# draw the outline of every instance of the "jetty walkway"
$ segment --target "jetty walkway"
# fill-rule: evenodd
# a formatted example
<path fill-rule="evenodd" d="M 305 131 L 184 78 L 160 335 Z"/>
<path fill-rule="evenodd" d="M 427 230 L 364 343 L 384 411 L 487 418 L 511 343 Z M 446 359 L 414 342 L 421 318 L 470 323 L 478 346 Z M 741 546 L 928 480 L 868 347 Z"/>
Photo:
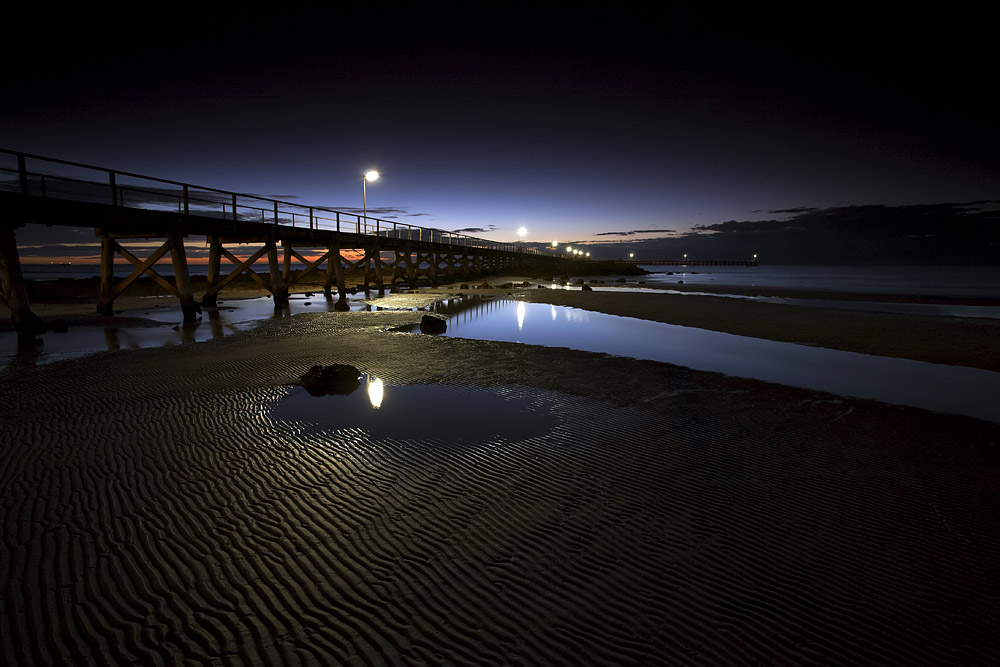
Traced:
<path fill-rule="evenodd" d="M 273 296 L 276 309 L 285 304 L 290 286 L 316 270 L 325 273 L 325 293 L 330 296 L 335 285 L 342 301 L 346 295 L 345 272 L 363 269 L 366 291 L 371 283 L 383 294 L 385 281 L 406 280 L 411 286 L 424 277 L 436 287 L 440 276 L 449 281 L 518 270 L 552 269 L 553 274 L 570 271 L 577 260 L 553 251 L 545 251 L 318 206 L 310 206 L 0 149 L 0 288 L 11 310 L 20 345 L 30 346 L 45 327 L 31 311 L 21 271 L 15 231 L 26 225 L 92 227 L 101 244 L 99 293 L 95 295 L 99 314 L 111 315 L 115 299 L 142 275 L 148 275 L 180 300 L 185 321 L 193 321 L 202 306 L 214 306 L 220 292 L 238 276 L 246 273 Z M 184 238 L 203 237 L 209 249 L 207 287 L 199 302 L 193 296 Z M 121 244 L 154 239 L 161 243 L 146 257 L 141 257 Z M 125 259 L 135 267 L 127 278 L 116 280 L 113 271 L 116 255 Z M 169 255 L 173 277 L 161 276 L 154 267 Z M 248 256 L 237 257 L 232 246 L 260 246 Z M 255 263 L 267 259 L 268 271 L 255 272 Z M 223 258 L 234 266 L 229 273 L 223 273 Z M 291 272 L 293 263 L 305 268 Z"/>

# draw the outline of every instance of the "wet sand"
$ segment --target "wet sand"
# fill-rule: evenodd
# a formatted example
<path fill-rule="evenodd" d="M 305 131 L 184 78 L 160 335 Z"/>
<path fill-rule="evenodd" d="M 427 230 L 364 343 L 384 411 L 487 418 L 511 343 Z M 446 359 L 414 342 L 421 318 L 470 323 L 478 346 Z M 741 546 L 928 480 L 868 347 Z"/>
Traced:
<path fill-rule="evenodd" d="M 3 602 L 2 664 L 771 664 L 991 665 L 1000 661 L 994 623 L 1000 604 L 1000 425 L 593 353 L 392 332 L 391 328 L 418 321 L 421 313 L 383 311 L 297 315 L 197 345 L 104 353 L 0 374 Z M 359 430 L 316 429 L 272 414 L 312 364 L 348 363 L 392 385 L 422 384 L 527 397 L 555 420 L 550 432 L 518 439 L 461 440 L 461 405 L 445 405 L 425 418 L 440 424 L 439 437 L 372 439 Z M 647 295 L 529 290 L 521 297 L 677 323 L 731 319 L 733 327 L 764 326 L 819 344 L 814 308 L 747 317 L 736 301 L 684 296 L 651 305 Z M 920 327 L 896 315 L 877 324 L 851 312 L 855 327 L 906 356 L 929 354 L 903 332 Z M 965 340 L 949 337 L 936 342 L 956 359 L 973 360 Z"/>

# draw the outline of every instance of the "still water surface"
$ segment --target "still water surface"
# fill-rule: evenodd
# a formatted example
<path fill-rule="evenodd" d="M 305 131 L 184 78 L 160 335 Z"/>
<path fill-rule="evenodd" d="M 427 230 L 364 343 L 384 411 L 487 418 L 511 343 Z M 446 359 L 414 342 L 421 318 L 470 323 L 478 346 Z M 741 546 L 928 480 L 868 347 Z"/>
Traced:
<path fill-rule="evenodd" d="M 551 402 L 545 392 L 516 392 L 470 388 L 460 388 L 442 385 L 386 385 L 380 378 L 361 375 L 361 387 L 345 395 L 339 394 L 312 396 L 302 387 L 291 388 L 283 399 L 279 401 L 270 414 L 273 419 L 294 421 L 305 425 L 308 432 L 360 429 L 373 438 L 442 440 L 442 405 L 448 408 L 446 441 L 453 444 L 479 442 L 497 439 L 518 440 L 547 434 L 558 424 L 558 420 L 551 412 Z"/>
<path fill-rule="evenodd" d="M 959 414 L 1000 422 L 1000 410 L 996 397 L 1000 395 L 1000 373 L 976 369 L 854 353 L 760 339 L 557 306 L 509 300 L 494 300 L 450 317 L 447 336 L 569 348 L 651 360 L 842 395 Z"/>
<path fill-rule="evenodd" d="M 464 298 L 444 301 L 433 309 L 449 316 L 448 336 L 563 347 L 657 361 L 855 397 L 873 399 L 1000 422 L 996 396 L 1000 396 L 1000 373 L 783 343 L 556 306 L 501 299 Z M 332 302 L 320 297 L 295 297 L 286 312 L 275 313 L 270 298 L 230 301 L 217 311 L 208 311 L 197 325 L 178 325 L 179 309 L 172 304 L 126 314 L 159 321 L 162 326 L 107 328 L 73 326 L 67 334 L 47 334 L 41 350 L 18 358 L 13 331 L 0 336 L 0 367 L 16 363 L 35 364 L 81 356 L 95 351 L 197 343 L 250 327 L 261 319 L 295 313 L 332 310 Z M 352 311 L 367 308 L 359 294 L 351 302 Z"/>

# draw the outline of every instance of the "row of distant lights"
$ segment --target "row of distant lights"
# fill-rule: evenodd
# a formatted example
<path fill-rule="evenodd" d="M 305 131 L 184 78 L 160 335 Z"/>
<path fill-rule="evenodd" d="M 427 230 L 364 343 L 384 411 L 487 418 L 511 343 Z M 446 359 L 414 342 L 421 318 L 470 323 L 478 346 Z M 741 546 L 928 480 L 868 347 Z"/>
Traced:
<path fill-rule="evenodd" d="M 565 246 L 565 252 L 575 255 L 579 256 L 590 257 L 590 252 L 585 252 L 578 249 L 574 249 L 569 246 Z M 558 242 L 553 240 L 552 247 L 555 250 L 558 246 Z"/>

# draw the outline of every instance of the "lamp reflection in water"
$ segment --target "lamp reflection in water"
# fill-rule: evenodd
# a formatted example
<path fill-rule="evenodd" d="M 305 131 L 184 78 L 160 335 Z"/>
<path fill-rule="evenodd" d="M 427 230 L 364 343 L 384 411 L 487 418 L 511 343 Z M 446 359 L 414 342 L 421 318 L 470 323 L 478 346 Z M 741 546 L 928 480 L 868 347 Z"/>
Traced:
<path fill-rule="evenodd" d="M 380 408 L 383 400 L 384 392 L 384 384 L 382 380 L 377 378 L 372 378 L 370 375 L 367 380 L 367 392 L 372 406 L 376 409 Z"/>
<path fill-rule="evenodd" d="M 518 330 L 520 331 L 523 327 L 525 316 L 526 307 L 523 301 L 517 304 L 516 312 L 518 324 Z"/>

